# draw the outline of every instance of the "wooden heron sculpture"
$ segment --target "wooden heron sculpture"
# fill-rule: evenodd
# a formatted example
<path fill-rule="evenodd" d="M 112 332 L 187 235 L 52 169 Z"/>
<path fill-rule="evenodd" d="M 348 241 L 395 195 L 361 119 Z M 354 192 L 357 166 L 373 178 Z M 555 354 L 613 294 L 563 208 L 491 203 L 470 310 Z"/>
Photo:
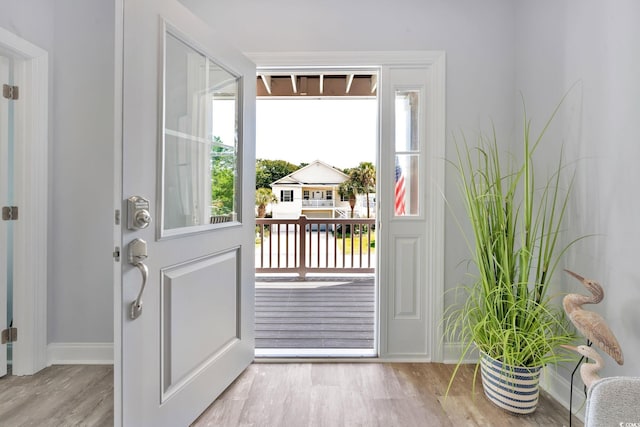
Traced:
<path fill-rule="evenodd" d="M 601 379 L 598 373 L 604 365 L 602 358 L 595 349 L 586 345 L 574 346 L 562 345 L 560 346 L 569 350 L 574 351 L 589 359 L 593 360 L 595 363 L 583 363 L 580 367 L 580 372 L 582 381 L 589 390 L 593 384 Z"/>
<path fill-rule="evenodd" d="M 564 270 L 577 279 L 591 292 L 592 296 L 588 296 L 580 294 L 569 294 L 564 297 L 563 302 L 563 306 L 565 311 L 574 325 L 586 338 L 608 354 L 621 366 L 624 362 L 622 350 L 615 336 L 606 323 L 602 316 L 595 312 L 584 310 L 581 305 L 588 304 L 598 304 L 604 297 L 604 292 L 602 286 L 593 280 L 587 279 L 569 270 Z"/>

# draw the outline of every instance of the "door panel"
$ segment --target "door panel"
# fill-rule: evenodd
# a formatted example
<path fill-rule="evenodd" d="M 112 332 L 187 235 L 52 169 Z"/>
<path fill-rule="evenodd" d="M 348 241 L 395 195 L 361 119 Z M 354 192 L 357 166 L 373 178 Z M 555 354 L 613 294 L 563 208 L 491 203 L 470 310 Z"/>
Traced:
<path fill-rule="evenodd" d="M 151 226 L 131 230 L 124 223 L 122 237 L 122 424 L 134 426 L 165 426 L 188 425 L 241 373 L 254 358 L 253 303 L 254 266 L 255 96 L 255 66 L 238 52 L 228 47 L 221 38 L 175 0 L 124 0 L 123 144 L 123 217 L 127 218 L 127 198 L 140 195 L 149 201 Z M 148 277 L 141 299 L 141 315 L 135 319 L 130 318 L 130 307 L 139 295 L 145 269 L 128 263 L 128 245 L 137 238 L 146 241 L 148 258 L 133 259 L 148 266 Z"/>
<path fill-rule="evenodd" d="M 182 264 L 162 271 L 162 359 L 162 371 L 164 375 L 163 401 L 199 370 L 211 363 L 228 347 L 235 344 L 240 339 L 237 320 L 238 313 L 239 277 L 239 250 L 231 251 Z M 211 310 L 211 301 L 216 301 L 218 309 Z"/>

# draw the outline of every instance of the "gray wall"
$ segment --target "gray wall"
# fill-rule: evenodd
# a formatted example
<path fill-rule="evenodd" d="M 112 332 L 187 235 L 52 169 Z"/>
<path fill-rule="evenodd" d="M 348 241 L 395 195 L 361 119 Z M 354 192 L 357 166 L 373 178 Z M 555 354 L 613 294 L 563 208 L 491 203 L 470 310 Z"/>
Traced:
<path fill-rule="evenodd" d="M 114 5 L 100 0 L 81 1 L 63 0 L 28 0 L 23 2 L 1 1 L 0 26 L 48 51 L 50 62 L 50 132 L 48 253 L 48 342 L 113 342 L 113 276 L 112 272 L 113 170 L 114 28 Z"/>
<path fill-rule="evenodd" d="M 604 376 L 623 375 L 640 375 L 640 361 L 636 356 L 640 351 L 640 270 L 638 266 L 640 251 L 640 200 L 638 196 L 640 145 L 640 78 L 640 27 L 636 22 L 640 12 L 640 3 L 632 0 L 547 0 L 534 2 L 519 0 L 517 14 L 517 87 L 524 92 L 530 114 L 541 118 L 551 110 L 563 94 L 569 92 L 552 135 L 556 143 L 564 143 L 568 159 L 575 161 L 576 177 L 567 231 L 572 237 L 595 234 L 574 246 L 565 259 L 566 267 L 602 283 L 605 289 L 605 299 L 601 304 L 588 308 L 602 314 L 618 338 L 626 357 L 624 366 L 620 367 L 606 354 Z M 563 288 L 570 292 L 586 292 L 576 280 L 565 277 Z M 552 149 L 546 153 L 552 159 Z"/>

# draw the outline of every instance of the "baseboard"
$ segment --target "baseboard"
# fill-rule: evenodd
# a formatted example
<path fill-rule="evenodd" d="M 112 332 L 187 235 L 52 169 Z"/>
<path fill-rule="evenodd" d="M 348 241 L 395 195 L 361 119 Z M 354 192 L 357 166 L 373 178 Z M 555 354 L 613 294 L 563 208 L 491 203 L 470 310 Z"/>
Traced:
<path fill-rule="evenodd" d="M 113 343 L 50 343 L 47 347 L 47 365 L 60 364 L 113 364 L 114 360 Z"/>
<path fill-rule="evenodd" d="M 559 374 L 555 367 L 548 367 L 543 370 L 540 385 L 544 390 L 569 411 L 570 405 L 570 396 L 571 386 L 570 382 Z M 586 398 L 581 387 L 573 384 L 573 392 L 572 413 L 584 423 L 584 414 Z M 578 378 L 576 382 L 581 383 Z"/>

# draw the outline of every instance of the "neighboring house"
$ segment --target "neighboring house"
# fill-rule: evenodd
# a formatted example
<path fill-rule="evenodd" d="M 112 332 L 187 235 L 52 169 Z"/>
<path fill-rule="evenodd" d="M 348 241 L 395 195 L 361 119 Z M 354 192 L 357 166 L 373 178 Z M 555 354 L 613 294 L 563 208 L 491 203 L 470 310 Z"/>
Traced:
<path fill-rule="evenodd" d="M 342 200 L 338 192 L 339 185 L 350 177 L 345 173 L 317 159 L 308 165 L 276 181 L 271 184 L 272 190 L 278 201 L 271 206 L 273 218 L 298 218 L 301 214 L 311 218 L 326 218 L 349 217 L 350 207 L 347 199 Z"/>

